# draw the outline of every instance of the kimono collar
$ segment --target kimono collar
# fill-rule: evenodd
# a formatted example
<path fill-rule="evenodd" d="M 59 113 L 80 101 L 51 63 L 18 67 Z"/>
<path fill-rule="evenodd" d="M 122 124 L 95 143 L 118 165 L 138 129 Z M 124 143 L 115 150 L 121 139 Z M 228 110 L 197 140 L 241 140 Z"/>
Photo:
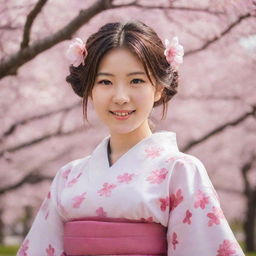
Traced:
<path fill-rule="evenodd" d="M 133 146 L 126 152 L 114 163 L 110 167 L 108 156 L 108 144 L 111 136 L 109 135 L 102 140 L 91 154 L 92 158 L 90 159 L 95 163 L 92 165 L 96 165 L 101 168 L 114 168 L 120 166 L 120 168 L 123 164 L 127 165 L 130 161 L 134 162 L 135 161 L 145 161 L 147 157 L 152 159 L 156 158 L 163 153 L 169 155 L 173 153 L 178 153 L 179 151 L 176 140 L 176 133 L 171 131 L 164 130 L 160 130 L 151 134 L 150 136 L 143 139 Z"/>

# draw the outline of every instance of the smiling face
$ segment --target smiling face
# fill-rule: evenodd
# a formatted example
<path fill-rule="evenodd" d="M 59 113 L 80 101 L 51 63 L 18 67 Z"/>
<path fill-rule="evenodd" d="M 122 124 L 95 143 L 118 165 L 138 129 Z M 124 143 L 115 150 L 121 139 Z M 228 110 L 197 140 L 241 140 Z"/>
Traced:
<path fill-rule="evenodd" d="M 113 133 L 124 134 L 134 132 L 142 132 L 149 129 L 148 121 L 148 117 L 153 107 L 154 102 L 160 99 L 161 95 L 161 91 L 156 91 L 156 88 L 150 82 L 144 69 L 143 65 L 136 55 L 132 54 L 127 48 L 116 48 L 108 52 L 102 59 L 98 68 L 98 72 L 96 77 L 94 86 L 92 90 L 92 97 L 91 99 L 95 110 L 101 120 L 109 129 L 112 135 Z M 126 117 L 121 117 L 112 113 L 118 111 L 134 111 Z"/>

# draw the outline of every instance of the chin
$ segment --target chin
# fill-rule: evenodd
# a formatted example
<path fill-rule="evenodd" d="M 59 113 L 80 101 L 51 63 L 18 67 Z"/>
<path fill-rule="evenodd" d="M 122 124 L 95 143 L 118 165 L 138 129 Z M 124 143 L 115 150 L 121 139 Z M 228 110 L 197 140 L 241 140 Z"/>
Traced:
<path fill-rule="evenodd" d="M 118 134 L 128 134 L 133 132 L 139 127 L 133 127 L 126 125 L 127 126 L 119 127 L 109 127 L 109 131 L 113 134 L 113 133 Z"/>

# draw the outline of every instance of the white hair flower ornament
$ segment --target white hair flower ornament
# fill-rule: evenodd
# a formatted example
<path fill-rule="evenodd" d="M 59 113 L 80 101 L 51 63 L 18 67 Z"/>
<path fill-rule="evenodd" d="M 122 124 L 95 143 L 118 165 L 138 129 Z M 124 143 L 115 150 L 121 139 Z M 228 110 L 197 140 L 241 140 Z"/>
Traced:
<path fill-rule="evenodd" d="M 69 45 L 69 47 L 66 52 L 66 56 L 67 58 L 74 67 L 78 67 L 81 63 L 85 64 L 84 61 L 88 53 L 85 44 L 81 38 L 75 38 L 73 42 Z"/>
<path fill-rule="evenodd" d="M 165 55 L 168 62 L 175 70 L 178 70 L 179 66 L 179 65 L 183 63 L 183 59 L 184 51 L 183 46 L 179 44 L 177 35 L 176 37 L 175 35 L 170 43 L 168 39 L 165 39 L 165 48 L 164 55 Z"/>

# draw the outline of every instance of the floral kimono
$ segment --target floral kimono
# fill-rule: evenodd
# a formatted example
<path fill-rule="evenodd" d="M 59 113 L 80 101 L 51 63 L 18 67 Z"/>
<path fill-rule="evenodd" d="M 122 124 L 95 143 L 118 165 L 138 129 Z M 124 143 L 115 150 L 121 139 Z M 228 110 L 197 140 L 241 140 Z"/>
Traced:
<path fill-rule="evenodd" d="M 120 218 L 148 223 L 158 223 L 166 228 L 167 249 L 165 256 L 245 256 L 242 251 L 222 211 L 218 196 L 201 161 L 194 156 L 180 152 L 176 142 L 176 133 L 162 130 L 154 133 L 149 137 L 143 139 L 131 148 L 117 160 L 114 164 L 110 165 L 108 150 L 110 135 L 104 138 L 98 145 L 91 154 L 83 158 L 71 161 L 59 169 L 51 184 L 50 190 L 42 204 L 29 232 L 21 245 L 17 254 L 19 256 L 62 256 L 66 255 L 63 244 L 63 226 L 65 222 L 90 217 Z"/>

